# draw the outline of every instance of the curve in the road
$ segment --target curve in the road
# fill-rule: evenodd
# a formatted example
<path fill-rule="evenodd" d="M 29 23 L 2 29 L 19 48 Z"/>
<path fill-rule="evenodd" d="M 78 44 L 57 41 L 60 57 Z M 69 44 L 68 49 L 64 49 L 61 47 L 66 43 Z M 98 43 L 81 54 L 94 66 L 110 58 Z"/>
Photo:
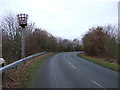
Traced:
<path fill-rule="evenodd" d="M 108 69 L 99 65 L 93 63 L 81 58 L 76 55 L 79 52 L 63 52 L 65 53 L 60 53 L 56 55 L 53 56 L 44 62 L 42 66 L 38 71 L 30 87 L 33 88 L 104 88 L 102 89 L 109 88 L 118 88 L 118 72 Z"/>

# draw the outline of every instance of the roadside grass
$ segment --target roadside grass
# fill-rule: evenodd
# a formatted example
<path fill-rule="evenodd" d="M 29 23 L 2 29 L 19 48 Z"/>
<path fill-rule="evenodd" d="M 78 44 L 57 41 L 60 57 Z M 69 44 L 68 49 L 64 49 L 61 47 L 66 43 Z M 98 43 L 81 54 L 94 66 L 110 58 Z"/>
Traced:
<path fill-rule="evenodd" d="M 35 61 L 32 66 L 31 68 L 32 69 L 27 72 L 26 73 L 24 77 L 24 78 L 27 80 L 23 83 L 22 88 L 28 88 L 30 85 L 35 76 L 36 73 L 38 69 L 44 61 L 48 59 L 50 57 L 56 53 L 52 53 L 46 56 L 42 56 L 44 57 L 39 58 L 39 60 Z"/>
<path fill-rule="evenodd" d="M 87 56 L 83 53 L 78 53 L 77 55 L 82 58 L 83 58 L 92 62 L 100 65 L 113 70 L 120 72 L 120 65 L 116 64 L 118 63 L 104 61 L 102 58 L 89 57 Z"/>

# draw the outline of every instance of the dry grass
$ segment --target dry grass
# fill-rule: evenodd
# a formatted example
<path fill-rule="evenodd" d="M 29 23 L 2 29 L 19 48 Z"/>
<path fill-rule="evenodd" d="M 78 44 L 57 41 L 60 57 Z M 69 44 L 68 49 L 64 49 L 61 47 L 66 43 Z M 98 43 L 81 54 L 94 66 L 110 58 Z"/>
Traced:
<path fill-rule="evenodd" d="M 50 54 L 43 55 L 30 60 L 29 60 L 22 64 L 17 67 L 16 67 L 12 69 L 11 69 L 5 73 L 5 78 L 3 83 L 2 84 L 3 88 L 21 88 L 23 84 L 27 79 L 25 76 L 26 76 L 26 72 L 30 71 L 35 62 L 36 62 L 42 58 L 42 57 L 47 56 L 52 53 L 48 53 Z"/>

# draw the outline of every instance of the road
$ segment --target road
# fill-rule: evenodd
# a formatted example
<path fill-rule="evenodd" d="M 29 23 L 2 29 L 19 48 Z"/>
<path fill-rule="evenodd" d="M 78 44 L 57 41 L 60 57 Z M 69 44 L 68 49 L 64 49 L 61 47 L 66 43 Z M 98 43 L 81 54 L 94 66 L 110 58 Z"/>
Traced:
<path fill-rule="evenodd" d="M 81 58 L 76 55 L 79 52 L 63 52 L 65 53 L 60 53 L 55 55 L 51 57 L 43 63 L 41 67 L 39 69 L 35 76 L 34 81 L 33 79 L 31 86 L 30 84 L 30 88 L 104 88 L 102 89 L 109 88 L 118 88 L 118 74 L 117 72 L 106 68 Z"/>

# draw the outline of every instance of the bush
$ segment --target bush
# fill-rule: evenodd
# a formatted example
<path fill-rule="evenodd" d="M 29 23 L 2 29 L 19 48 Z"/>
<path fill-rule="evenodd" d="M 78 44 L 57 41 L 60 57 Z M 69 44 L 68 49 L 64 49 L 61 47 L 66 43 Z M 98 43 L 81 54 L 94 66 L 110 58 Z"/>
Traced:
<path fill-rule="evenodd" d="M 111 28 L 112 30 L 116 30 L 116 28 L 111 27 L 107 26 L 108 27 L 103 27 L 97 26 L 99 27 L 94 27 L 90 29 L 89 28 L 89 32 L 87 32 L 84 36 L 82 40 L 83 40 L 84 50 L 84 51 L 87 55 L 101 57 L 107 57 L 115 59 L 118 59 L 118 45 L 115 35 L 112 35 L 115 33 L 110 33 Z M 109 27 L 109 29 L 107 28 Z"/>

